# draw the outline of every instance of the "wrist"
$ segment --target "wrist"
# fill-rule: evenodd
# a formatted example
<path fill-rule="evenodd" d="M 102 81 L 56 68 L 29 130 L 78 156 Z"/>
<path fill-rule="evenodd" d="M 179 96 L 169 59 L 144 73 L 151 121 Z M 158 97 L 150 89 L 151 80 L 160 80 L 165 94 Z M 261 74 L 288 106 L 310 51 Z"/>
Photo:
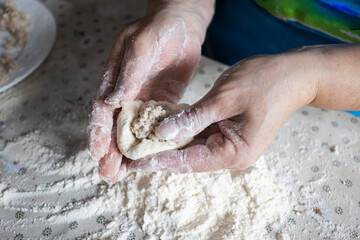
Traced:
<path fill-rule="evenodd" d="M 148 4 L 147 15 L 151 15 L 155 14 L 160 11 L 167 11 L 171 12 L 174 17 L 178 17 L 183 19 L 188 27 L 192 33 L 199 37 L 200 41 L 203 42 L 205 38 L 207 28 L 210 23 L 214 13 L 215 4 L 215 0 L 189 0 L 185 1 L 181 0 L 149 0 Z"/>
<path fill-rule="evenodd" d="M 287 82 L 287 86 L 288 90 L 286 94 L 290 94 L 287 97 L 292 100 L 292 105 L 295 110 L 312 103 L 318 94 L 319 82 L 322 77 L 323 73 L 322 68 L 323 60 L 320 53 L 318 54 L 311 50 L 307 47 L 303 48 L 292 50 L 283 54 L 278 55 L 281 60 L 280 64 L 283 68 L 285 74 L 283 75 Z"/>
<path fill-rule="evenodd" d="M 360 73 L 360 66 L 359 62 L 360 56 L 360 43 L 347 43 L 345 44 L 339 44 L 320 46 L 312 50 L 321 57 L 320 58 L 318 67 L 321 67 L 322 75 L 319 79 L 317 95 L 311 103 L 312 106 L 329 109 L 360 111 L 360 97 L 359 93 L 360 89 L 360 83 L 359 79 Z"/>

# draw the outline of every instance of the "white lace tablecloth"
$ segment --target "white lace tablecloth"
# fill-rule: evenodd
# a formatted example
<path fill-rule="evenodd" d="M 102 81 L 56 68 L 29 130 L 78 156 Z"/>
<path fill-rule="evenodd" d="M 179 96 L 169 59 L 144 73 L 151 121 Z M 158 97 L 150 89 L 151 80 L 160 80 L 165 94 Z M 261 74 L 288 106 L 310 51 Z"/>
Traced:
<path fill-rule="evenodd" d="M 89 205 L 89 201 L 99 195 L 107 184 L 98 178 L 95 163 L 91 166 L 84 166 L 76 163 L 76 159 L 86 154 L 85 146 L 87 118 L 90 102 L 106 57 L 114 39 L 119 30 L 143 14 L 145 7 L 144 2 L 129 1 L 118 1 L 114 8 L 115 1 L 91 1 L 91 5 L 83 1 L 76 1 L 77 5 L 67 1 L 43 0 L 42 2 L 51 10 L 57 21 L 58 30 L 56 42 L 48 58 L 37 70 L 21 83 L 0 95 L 0 239 L 57 239 L 96 238 L 96 232 L 106 227 L 111 228 L 111 223 L 114 218 L 110 210 L 98 205 Z M 360 119 L 344 112 L 323 110 L 306 107 L 295 113 L 281 131 L 264 156 L 268 165 L 276 171 L 278 180 L 291 189 L 293 204 L 293 211 L 289 213 L 287 222 L 280 231 L 291 239 L 358 239 L 360 234 Z M 184 98 L 184 102 L 192 102 L 209 90 L 215 80 L 224 70 L 226 66 L 203 57 Z M 141 228 L 124 233 L 123 239 L 141 239 Z M 66 156 L 67 161 L 74 161 L 74 168 L 66 172 L 62 171 L 69 163 L 60 161 L 56 152 Z M 273 232 L 272 226 L 260 226 L 274 238 L 279 235 Z M 37 167 L 37 161 L 49 161 L 49 169 Z M 50 158 L 44 159 L 48 148 L 52 149 Z M 31 143 L 32 149 L 25 148 Z M 10 157 L 9 152 L 17 153 Z"/>

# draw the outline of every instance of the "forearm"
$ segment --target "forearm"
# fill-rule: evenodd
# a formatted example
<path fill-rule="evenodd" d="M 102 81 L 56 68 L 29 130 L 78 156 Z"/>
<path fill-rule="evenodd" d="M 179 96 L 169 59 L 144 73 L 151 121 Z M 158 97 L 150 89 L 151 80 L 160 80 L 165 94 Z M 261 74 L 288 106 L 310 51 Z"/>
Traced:
<path fill-rule="evenodd" d="M 192 19 L 188 22 L 193 25 L 191 26 L 198 35 L 202 42 L 204 41 L 207 28 L 211 21 L 214 13 L 215 5 L 215 0 L 185 0 L 187 1 L 181 0 L 148 0 L 148 6 L 147 13 L 150 14 L 157 11 L 162 10 L 175 10 L 179 13 L 179 17 L 185 16 Z"/>
<path fill-rule="evenodd" d="M 322 72 L 318 79 L 317 93 L 316 96 L 310 105 L 321 108 L 328 109 L 347 110 L 360 111 L 360 43 L 346 44 L 332 45 L 321 48 L 313 49 L 321 54 L 322 64 L 321 62 Z"/>

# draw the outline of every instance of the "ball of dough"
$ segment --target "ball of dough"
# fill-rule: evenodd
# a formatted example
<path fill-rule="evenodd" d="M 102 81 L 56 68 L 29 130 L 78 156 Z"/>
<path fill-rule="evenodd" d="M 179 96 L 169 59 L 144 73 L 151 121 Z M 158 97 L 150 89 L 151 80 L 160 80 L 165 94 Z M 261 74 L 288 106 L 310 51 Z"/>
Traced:
<path fill-rule="evenodd" d="M 155 153 L 173 149 L 178 149 L 186 145 L 193 140 L 193 138 L 177 142 L 171 142 L 159 139 L 155 134 L 154 131 L 161 121 L 172 113 L 184 109 L 189 105 L 185 104 L 172 104 L 168 102 L 159 102 L 153 101 L 143 102 L 139 100 L 129 101 L 120 103 L 122 108 L 117 120 L 117 143 L 120 150 L 123 155 L 133 160 L 136 160 Z"/>

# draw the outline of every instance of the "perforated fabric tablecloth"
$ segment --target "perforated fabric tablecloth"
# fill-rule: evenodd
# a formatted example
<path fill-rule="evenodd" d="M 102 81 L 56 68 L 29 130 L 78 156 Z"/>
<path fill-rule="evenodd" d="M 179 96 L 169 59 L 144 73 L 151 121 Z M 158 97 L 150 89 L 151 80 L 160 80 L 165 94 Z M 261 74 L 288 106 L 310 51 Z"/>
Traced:
<path fill-rule="evenodd" d="M 58 28 L 57 39 L 51 53 L 43 64 L 25 80 L 0 96 L 0 239 L 53 239 L 96 238 L 94 233 L 106 227 L 111 229 L 111 222 L 115 218 L 109 210 L 99 206 L 90 213 L 83 200 L 94 198 L 108 185 L 98 178 L 95 164 L 83 172 L 76 168 L 66 174 L 60 170 L 67 163 L 57 162 L 56 155 L 47 161 L 54 161 L 51 171 L 38 175 L 34 174 L 37 166 L 25 167 L 30 158 L 42 159 L 40 155 L 30 154 L 28 159 L 11 159 L 4 150 L 9 144 L 31 132 L 41 132 L 38 144 L 63 153 L 75 162 L 79 154 L 86 154 L 85 146 L 87 118 L 90 102 L 106 57 L 112 44 L 114 38 L 120 29 L 144 13 L 145 3 L 135 1 L 119 1 L 114 8 L 115 1 L 105 1 L 104 5 L 95 0 L 87 4 L 83 1 L 77 1 L 78 5 L 66 1 L 45 0 L 41 1 L 50 9 L 56 18 Z M 281 231 L 291 239 L 358 239 L 360 232 L 360 119 L 344 112 L 323 110 L 306 107 L 297 111 L 285 125 L 264 156 L 269 167 L 274 168 L 280 181 L 291 189 L 293 202 L 293 209 L 287 217 L 287 222 Z M 184 97 L 184 102 L 193 102 L 208 91 L 217 77 L 225 70 L 226 66 L 203 57 Z M 121 239 L 141 239 L 141 227 L 124 233 Z M 262 226 L 273 238 L 277 237 L 270 225 Z M 74 187 L 67 185 L 70 179 L 75 183 Z M 27 151 L 19 146 L 19 151 Z"/>

